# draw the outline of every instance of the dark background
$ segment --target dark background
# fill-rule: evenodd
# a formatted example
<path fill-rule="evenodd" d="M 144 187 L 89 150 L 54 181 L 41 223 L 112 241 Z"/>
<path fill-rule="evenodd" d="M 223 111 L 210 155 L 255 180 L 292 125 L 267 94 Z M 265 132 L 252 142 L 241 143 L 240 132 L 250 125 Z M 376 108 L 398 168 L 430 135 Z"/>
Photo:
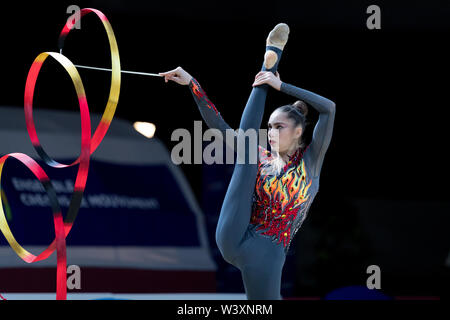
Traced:
<path fill-rule="evenodd" d="M 112 25 L 118 42 L 122 69 L 156 73 L 182 67 L 197 79 L 231 127 L 237 128 L 254 77 L 262 66 L 267 34 L 279 22 L 288 23 L 291 33 L 278 69 L 282 80 L 317 93 L 336 102 L 337 111 L 332 142 L 323 165 L 320 190 L 304 226 L 305 232 L 299 232 L 296 250 L 305 252 L 311 244 L 316 266 L 295 278 L 294 294 L 320 295 L 336 287 L 351 284 L 365 284 L 365 266 L 384 263 L 375 260 L 374 239 L 380 240 L 385 248 L 418 255 L 406 266 L 402 261 L 384 257 L 388 271 L 387 290 L 390 295 L 443 295 L 448 273 L 444 261 L 449 251 L 448 222 L 448 113 L 450 6 L 449 1 L 276 1 L 272 3 L 239 1 L 61 1 L 53 4 L 8 2 L 1 7 L 1 86 L 0 105 L 23 107 L 23 93 L 28 70 L 35 57 L 42 51 L 57 51 L 57 38 L 67 18 L 66 9 L 70 4 L 96 8 L 105 13 Z M 157 78 L 123 74 L 120 99 L 116 116 L 132 121 L 149 121 L 156 125 L 156 135 L 170 150 L 176 143 L 169 139 L 175 128 L 185 128 L 193 132 L 193 121 L 202 119 L 188 88 Z M 81 30 L 71 31 L 63 53 L 75 63 L 110 68 L 108 41 L 100 22 L 89 14 L 81 22 Z M 75 94 L 68 76 L 50 60 L 38 80 L 35 107 L 77 110 Z M 81 70 L 91 112 L 102 112 L 109 92 L 109 73 Z M 205 202 L 204 165 L 181 165 L 198 199 Z M 375 3 L 381 7 L 381 30 L 368 30 L 366 7 Z M 292 102 L 293 98 L 272 90 L 268 96 L 264 124 L 274 107 Z M 372 239 L 362 221 L 370 228 L 377 222 L 381 231 Z M 310 109 L 309 137 L 318 113 Z M 393 244 L 385 235 L 396 235 L 402 239 L 402 246 Z M 303 275 L 307 273 L 323 282 L 305 283 Z M 425 259 L 424 253 L 435 259 L 418 266 L 414 261 Z M 303 267 L 302 261 L 297 261 L 298 271 Z M 364 205 L 354 199 L 364 199 Z"/>

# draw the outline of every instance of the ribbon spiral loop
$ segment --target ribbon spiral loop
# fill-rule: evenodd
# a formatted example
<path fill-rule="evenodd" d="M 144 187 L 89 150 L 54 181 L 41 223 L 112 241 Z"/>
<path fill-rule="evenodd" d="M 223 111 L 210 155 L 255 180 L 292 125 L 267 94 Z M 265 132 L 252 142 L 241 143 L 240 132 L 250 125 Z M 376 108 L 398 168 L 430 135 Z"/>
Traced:
<path fill-rule="evenodd" d="M 66 168 L 79 164 L 74 189 L 68 211 L 64 219 L 57 198 L 56 193 L 48 176 L 39 164 L 29 156 L 21 153 L 10 153 L 0 158 L 0 192 L 1 190 L 1 174 L 6 160 L 10 157 L 21 161 L 36 177 L 42 184 L 49 197 L 54 219 L 55 239 L 43 252 L 36 256 L 24 249 L 16 240 L 9 227 L 1 201 L 0 202 L 0 229 L 11 247 L 20 258 L 29 264 L 46 259 L 56 250 L 57 254 L 57 278 L 56 299 L 61 300 L 67 299 L 66 271 L 67 267 L 66 246 L 66 238 L 71 229 L 80 207 L 88 175 L 90 156 L 97 148 L 106 134 L 114 115 L 119 98 L 121 77 L 119 53 L 117 43 L 111 26 L 107 18 L 101 11 L 90 8 L 80 10 L 80 15 L 75 14 L 68 19 L 59 37 L 59 48 L 61 53 L 64 41 L 74 24 L 69 22 L 90 12 L 95 13 L 101 20 L 108 36 L 110 46 L 112 63 L 112 72 L 110 92 L 107 104 L 100 122 L 93 136 L 91 136 L 91 124 L 89 111 L 84 88 L 81 78 L 76 68 L 69 59 L 60 53 L 52 52 L 44 52 L 38 55 L 31 66 L 26 80 L 24 100 L 24 107 L 27 130 L 34 148 L 45 163 L 53 168 Z M 81 123 L 81 151 L 79 156 L 72 164 L 62 164 L 51 158 L 44 150 L 39 141 L 33 118 L 33 98 L 37 79 L 43 63 L 50 56 L 62 65 L 71 78 L 77 94 L 80 109 Z"/>

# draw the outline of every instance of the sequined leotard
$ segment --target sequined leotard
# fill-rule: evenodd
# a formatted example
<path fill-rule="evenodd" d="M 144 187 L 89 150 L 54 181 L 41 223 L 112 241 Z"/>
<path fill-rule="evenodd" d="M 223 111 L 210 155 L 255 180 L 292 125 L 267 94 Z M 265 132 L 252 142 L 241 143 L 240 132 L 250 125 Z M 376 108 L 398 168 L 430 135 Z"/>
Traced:
<path fill-rule="evenodd" d="M 278 176 L 273 174 L 265 174 L 263 168 L 268 165 L 268 162 L 272 157 L 269 151 L 265 150 L 260 146 L 260 159 L 256 181 L 255 193 L 253 199 L 252 214 L 249 227 L 263 235 L 269 236 L 275 242 L 284 246 L 286 254 L 295 234 L 303 222 L 314 197 L 317 192 L 318 182 L 313 184 L 314 179 L 308 169 L 309 167 L 303 157 L 304 150 L 299 149 L 291 156 L 290 160 L 284 167 Z"/>
<path fill-rule="evenodd" d="M 311 143 L 304 149 L 299 149 L 291 156 L 289 161 L 278 175 L 268 174 L 264 170 L 272 156 L 269 151 L 258 145 L 258 164 L 236 164 L 222 207 L 216 232 L 217 244 L 225 260 L 239 268 L 241 271 L 248 299 L 280 299 L 281 274 L 286 255 L 293 238 L 305 219 L 309 208 L 318 190 L 320 173 L 325 153 L 331 140 L 335 113 L 335 105 L 332 101 L 304 89 L 282 82 L 280 91 L 306 102 L 319 112 L 319 118 L 315 126 Z M 196 79 L 192 77 L 189 86 L 201 114 L 208 126 L 219 130 L 225 135 L 227 130 L 232 130 L 215 106 L 209 99 Z M 250 128 L 260 129 L 268 85 L 264 84 L 253 88 L 243 113 L 239 128 L 246 130 Z M 266 50 L 274 50 L 281 59 L 282 50 L 267 45 Z M 277 64 L 269 70 L 263 64 L 262 71 L 276 72 Z"/>

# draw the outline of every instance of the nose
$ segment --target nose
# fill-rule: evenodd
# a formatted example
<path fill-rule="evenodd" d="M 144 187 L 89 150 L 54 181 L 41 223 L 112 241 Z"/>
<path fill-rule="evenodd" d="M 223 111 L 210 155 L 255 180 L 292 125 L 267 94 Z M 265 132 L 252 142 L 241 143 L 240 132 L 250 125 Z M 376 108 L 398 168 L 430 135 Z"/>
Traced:
<path fill-rule="evenodd" d="M 269 138 L 273 138 L 277 136 L 278 136 L 278 131 L 275 129 L 270 129 L 269 128 L 268 133 Z"/>

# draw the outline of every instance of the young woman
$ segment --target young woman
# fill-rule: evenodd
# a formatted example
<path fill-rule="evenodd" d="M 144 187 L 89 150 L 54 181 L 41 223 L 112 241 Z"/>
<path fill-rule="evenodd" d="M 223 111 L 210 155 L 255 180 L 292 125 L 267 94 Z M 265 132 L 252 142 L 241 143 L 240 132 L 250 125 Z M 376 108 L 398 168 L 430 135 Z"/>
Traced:
<path fill-rule="evenodd" d="M 281 81 L 277 68 L 283 50 L 288 38 L 289 28 L 285 23 L 279 23 L 269 34 L 266 41 L 266 48 L 262 70 L 256 75 L 252 90 L 242 115 L 238 132 L 234 132 L 236 142 L 241 137 L 242 133 L 250 129 L 259 131 L 263 115 L 267 93 L 270 87 L 301 100 L 292 104 L 279 107 L 270 115 L 268 126 L 268 135 L 271 152 L 257 145 L 235 150 L 245 160 L 243 164 L 236 162 L 229 186 L 223 202 L 216 231 L 216 242 L 225 260 L 240 269 L 248 299 L 281 299 L 280 291 L 282 270 L 290 243 L 303 222 L 310 206 L 318 190 L 320 173 L 325 154 L 331 139 L 335 114 L 335 103 L 314 93 Z M 223 119 L 213 103 L 208 98 L 198 81 L 180 67 L 162 74 L 166 83 L 170 80 L 182 85 L 188 85 L 203 117 L 209 127 L 221 130 L 225 134 L 226 129 L 231 129 Z M 319 118 L 315 126 L 311 143 L 306 147 L 302 139 L 307 111 L 307 103 L 319 112 Z M 258 162 L 247 161 L 247 156 L 252 152 L 257 152 Z"/>

